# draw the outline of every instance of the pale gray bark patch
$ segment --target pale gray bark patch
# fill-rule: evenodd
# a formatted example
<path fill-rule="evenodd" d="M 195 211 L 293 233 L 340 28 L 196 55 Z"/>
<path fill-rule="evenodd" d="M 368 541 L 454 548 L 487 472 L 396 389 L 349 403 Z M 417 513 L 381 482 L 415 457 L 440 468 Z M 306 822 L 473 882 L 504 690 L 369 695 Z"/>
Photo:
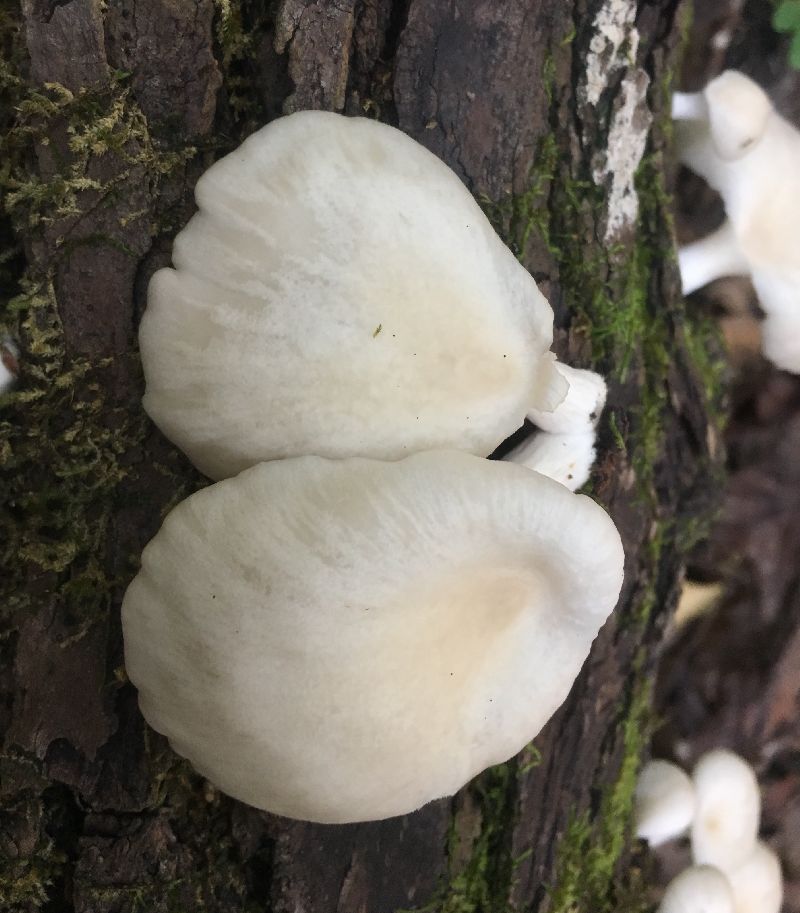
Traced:
<path fill-rule="evenodd" d="M 355 0 L 338 0 L 331 2 L 324 0 L 282 0 L 276 20 L 274 47 L 278 54 L 289 52 L 289 74 L 296 87 L 284 104 L 284 114 L 303 109 L 343 110 L 355 20 Z"/>

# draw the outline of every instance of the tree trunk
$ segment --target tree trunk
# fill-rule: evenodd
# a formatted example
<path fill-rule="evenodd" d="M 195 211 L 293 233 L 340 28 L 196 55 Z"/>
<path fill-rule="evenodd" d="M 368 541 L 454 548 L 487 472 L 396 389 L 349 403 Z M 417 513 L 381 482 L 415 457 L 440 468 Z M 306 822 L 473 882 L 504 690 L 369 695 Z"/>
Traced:
<path fill-rule="evenodd" d="M 614 911 L 646 909 L 645 891 L 629 861 L 631 791 L 649 727 L 650 679 L 685 550 L 702 529 L 714 496 L 719 458 L 718 367 L 708 352 L 714 336 L 686 316 L 679 297 L 667 188 L 668 98 L 683 14 L 676 0 L 281 0 L 21 0 L 0 0 L 0 34 L 6 63 L 0 74 L 6 254 L 0 265 L 7 329 L 19 342 L 19 384 L 0 404 L 5 490 L 0 541 L 5 560 L 0 647 L 0 724 L 5 738 L 0 770 L 0 909 L 117 913 L 123 911 L 304 911 L 308 913 L 388 913 L 406 908 L 451 911 Z M 618 608 L 604 628 L 567 702 L 528 748 L 450 798 L 398 819 L 352 826 L 321 826 L 281 819 L 233 802 L 200 778 L 143 721 L 123 666 L 118 606 L 144 546 L 169 508 L 205 482 L 145 418 L 135 332 L 150 275 L 169 262 L 171 240 L 193 211 L 192 187 L 208 164 L 272 117 L 304 107 L 375 117 L 398 126 L 442 158 L 463 180 L 555 307 L 559 356 L 606 373 L 611 385 L 591 492 L 614 515 L 627 550 L 626 580 Z"/>

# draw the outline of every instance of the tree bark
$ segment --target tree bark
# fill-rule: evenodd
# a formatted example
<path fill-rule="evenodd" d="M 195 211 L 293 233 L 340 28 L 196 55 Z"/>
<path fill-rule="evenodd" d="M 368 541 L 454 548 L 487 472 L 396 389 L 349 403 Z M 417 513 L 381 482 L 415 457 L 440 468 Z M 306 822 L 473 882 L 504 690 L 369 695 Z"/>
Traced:
<path fill-rule="evenodd" d="M 0 404 L 5 493 L 1 534 L 5 565 L 0 637 L 0 726 L 4 735 L 0 772 L 0 908 L 15 911 L 118 913 L 133 911 L 306 911 L 310 913 L 391 913 L 402 909 L 454 911 L 613 911 L 646 909 L 646 891 L 629 861 L 631 795 L 637 764 L 647 742 L 651 677 L 685 551 L 700 532 L 713 501 L 719 461 L 718 368 L 708 348 L 714 336 L 683 313 L 676 273 L 668 193 L 668 95 L 683 14 L 677 0 L 453 0 L 148 0 L 22 0 L 21 7 L 3 0 L 0 19 L 5 65 L 0 75 L 6 248 L 0 282 L 8 300 L 4 327 L 19 341 L 19 384 Z M 620 528 L 627 554 L 624 592 L 564 706 L 522 755 L 487 772 L 455 796 L 394 820 L 335 828 L 285 820 L 235 803 L 200 778 L 143 722 L 123 666 L 119 605 L 143 547 L 172 505 L 205 482 L 145 418 L 135 332 L 151 273 L 169 262 L 171 240 L 193 211 L 192 187 L 207 165 L 275 115 L 303 108 L 321 108 L 384 119 L 423 143 L 458 173 L 554 305 L 558 355 L 605 372 L 611 385 L 590 492 L 608 508 Z"/>

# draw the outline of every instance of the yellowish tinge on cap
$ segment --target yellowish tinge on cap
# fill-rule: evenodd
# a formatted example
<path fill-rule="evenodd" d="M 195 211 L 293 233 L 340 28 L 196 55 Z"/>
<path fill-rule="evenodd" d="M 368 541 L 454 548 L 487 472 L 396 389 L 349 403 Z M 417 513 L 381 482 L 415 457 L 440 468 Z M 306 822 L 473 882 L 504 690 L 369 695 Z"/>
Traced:
<path fill-rule="evenodd" d="M 372 820 L 409 812 L 433 799 L 453 793 L 478 772 L 515 754 L 535 735 L 566 696 L 603 621 L 614 606 L 622 582 L 623 550 L 612 521 L 596 503 L 524 468 L 456 452 L 428 452 L 397 462 L 306 457 L 264 463 L 196 494 L 176 507 L 144 552 L 142 568 L 125 595 L 123 614 L 127 671 L 138 689 L 144 717 L 207 777 L 231 796 L 281 815 L 322 822 Z"/>

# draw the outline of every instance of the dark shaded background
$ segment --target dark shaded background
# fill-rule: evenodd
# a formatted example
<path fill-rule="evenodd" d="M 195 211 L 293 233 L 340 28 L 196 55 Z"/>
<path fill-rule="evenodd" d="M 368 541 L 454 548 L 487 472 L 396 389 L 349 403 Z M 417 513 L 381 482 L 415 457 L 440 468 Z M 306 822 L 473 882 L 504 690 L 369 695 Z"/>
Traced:
<path fill-rule="evenodd" d="M 749 281 L 727 278 L 694 295 L 690 304 L 720 318 L 731 353 L 730 398 L 731 417 L 725 434 L 729 479 L 720 518 L 709 541 L 697 547 L 689 561 L 688 576 L 696 581 L 722 583 L 722 596 L 712 610 L 674 633 L 661 664 L 657 706 L 664 722 L 654 738 L 654 753 L 690 766 L 702 752 L 720 745 L 735 750 L 756 766 L 763 793 L 762 835 L 782 859 L 786 881 L 785 913 L 800 912 L 800 485 L 800 378 L 772 368 L 759 354 L 758 306 Z M 800 124 L 800 73 L 789 68 L 787 40 L 771 29 L 772 3 L 696 2 L 695 19 L 680 88 L 691 91 L 702 87 L 710 77 L 730 66 L 744 71 L 768 90 L 779 110 L 796 124 Z M 703 234 L 723 219 L 719 199 L 695 177 L 682 172 L 679 182 L 679 234 L 684 241 Z M 658 852 L 663 881 L 686 864 L 689 849 L 685 844 Z"/>

